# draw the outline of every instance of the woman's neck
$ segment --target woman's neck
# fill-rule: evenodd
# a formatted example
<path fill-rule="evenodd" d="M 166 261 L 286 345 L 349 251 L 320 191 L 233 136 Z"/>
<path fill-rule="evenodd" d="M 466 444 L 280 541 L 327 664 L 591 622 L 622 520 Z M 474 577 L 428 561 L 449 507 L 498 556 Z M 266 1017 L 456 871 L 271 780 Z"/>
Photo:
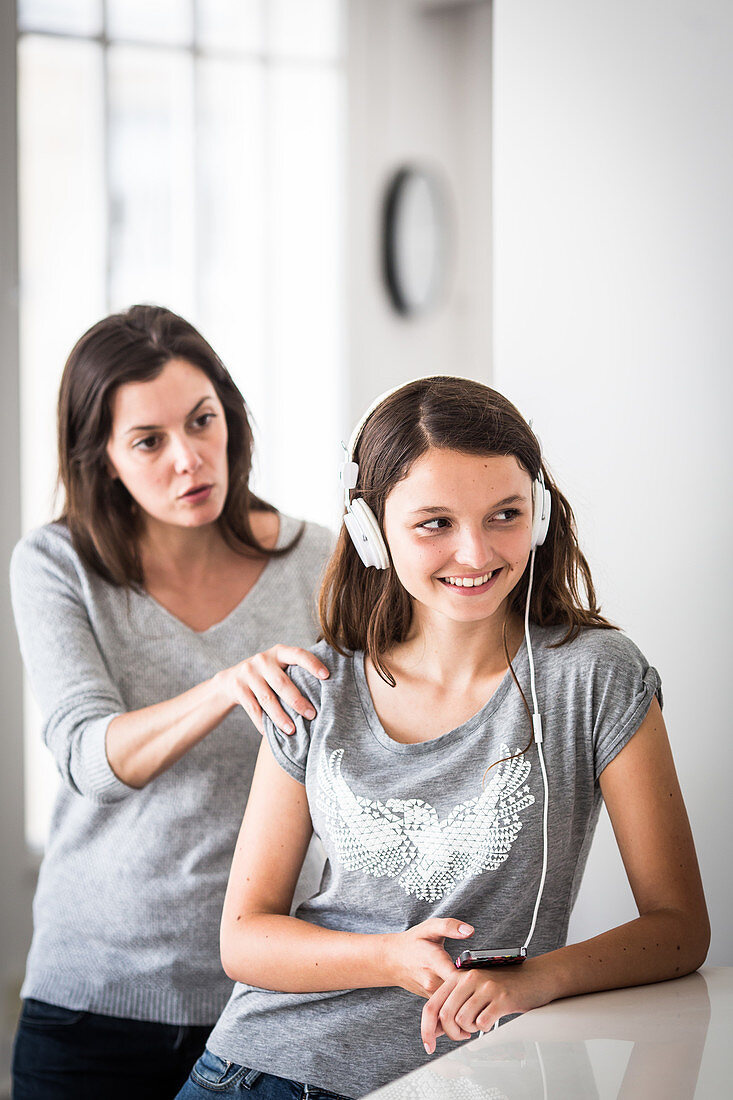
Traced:
<path fill-rule="evenodd" d="M 208 524 L 203 527 L 191 529 L 153 523 L 149 522 L 141 540 L 141 557 L 146 584 L 163 575 L 169 581 L 173 578 L 190 579 L 209 572 L 226 553 L 228 549 L 216 524 Z"/>

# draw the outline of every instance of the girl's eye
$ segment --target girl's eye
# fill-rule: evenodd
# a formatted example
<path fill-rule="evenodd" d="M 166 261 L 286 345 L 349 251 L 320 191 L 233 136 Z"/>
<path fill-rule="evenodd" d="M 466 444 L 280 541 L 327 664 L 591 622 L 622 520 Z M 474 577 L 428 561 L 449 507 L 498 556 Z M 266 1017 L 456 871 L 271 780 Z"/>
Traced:
<path fill-rule="evenodd" d="M 421 528 L 429 530 L 436 530 L 443 529 L 443 525 L 446 525 L 450 522 L 444 517 L 439 517 L 425 522 L 419 525 Z"/>
<path fill-rule="evenodd" d="M 501 522 L 510 522 L 517 518 L 521 514 L 519 510 L 514 508 L 509 508 L 495 514 L 492 518 Z"/>
<path fill-rule="evenodd" d="M 158 443 L 158 436 L 152 435 L 136 441 L 133 445 L 134 449 L 139 449 L 143 451 L 150 451 L 154 450 Z"/>

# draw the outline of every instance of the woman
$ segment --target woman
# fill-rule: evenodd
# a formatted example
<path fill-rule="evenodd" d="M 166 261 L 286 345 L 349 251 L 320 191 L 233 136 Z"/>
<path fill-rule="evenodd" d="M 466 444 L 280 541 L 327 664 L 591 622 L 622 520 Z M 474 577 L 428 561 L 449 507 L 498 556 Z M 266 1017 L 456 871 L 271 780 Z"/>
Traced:
<path fill-rule="evenodd" d="M 100 321 L 81 338 L 66 363 L 59 398 L 59 460 L 66 505 L 58 521 L 27 536 L 15 550 L 11 570 L 13 603 L 25 663 L 44 716 L 44 735 L 62 778 L 34 904 L 34 933 L 23 990 L 24 1006 L 14 1052 L 15 1098 L 173 1097 L 232 989 L 218 958 L 218 925 L 228 869 L 259 743 L 260 699 L 285 730 L 293 726 L 273 700 L 273 687 L 305 714 L 310 706 L 281 671 L 292 660 L 316 675 L 329 674 L 313 654 L 271 646 L 283 635 L 302 646 L 315 638 L 315 593 L 331 541 L 327 530 L 282 516 L 248 489 L 253 440 L 243 399 L 213 349 L 189 323 L 162 307 L 138 306 Z"/>
<path fill-rule="evenodd" d="M 243 1091 L 261 1100 L 320 1095 L 358 1097 L 416 1067 L 431 1055 L 441 1034 L 460 1041 L 502 1018 L 571 994 L 671 978 L 702 964 L 710 935 L 695 852 L 661 717 L 659 677 L 635 646 L 600 616 L 587 563 L 578 548 L 570 505 L 547 474 L 536 438 L 511 403 L 483 385 L 462 379 L 432 378 L 410 383 L 380 401 L 357 429 L 344 470 L 346 522 L 320 594 L 322 642 L 314 651 L 330 665 L 331 677 L 311 690 L 298 669 L 293 678 L 311 695 L 318 714 L 312 722 L 295 714 L 296 735 L 287 739 L 268 721 L 229 881 L 221 927 L 222 963 L 238 984 L 178 1100 Z M 565 947 L 568 923 L 602 798 L 606 801 L 640 916 L 585 943 Z M 290 916 L 290 899 L 313 827 L 324 843 L 328 860 L 320 891 Z M 473 945 L 495 959 L 502 948 L 524 963 L 463 971 L 454 965 L 454 955 Z"/>

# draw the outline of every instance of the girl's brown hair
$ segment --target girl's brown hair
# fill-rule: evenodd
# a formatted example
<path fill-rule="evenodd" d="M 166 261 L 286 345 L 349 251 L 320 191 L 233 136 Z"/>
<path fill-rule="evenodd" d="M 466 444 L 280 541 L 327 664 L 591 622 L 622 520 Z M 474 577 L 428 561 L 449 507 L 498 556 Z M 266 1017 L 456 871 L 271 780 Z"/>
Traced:
<path fill-rule="evenodd" d="M 359 467 L 358 485 L 353 494 L 365 499 L 383 530 L 385 502 L 393 487 L 407 475 L 413 463 L 432 446 L 471 454 L 513 456 L 534 481 L 541 470 L 553 500 L 546 543 L 537 551 L 529 620 L 540 625 L 561 625 L 568 629 L 558 645 L 571 641 L 583 627 L 613 627 L 600 613 L 589 567 L 579 547 L 572 509 L 544 466 L 538 440 L 517 409 L 498 392 L 474 380 L 440 376 L 412 381 L 385 398 L 366 420 L 357 438 L 353 456 Z M 381 676 L 391 685 L 395 682 L 384 659 L 391 648 L 406 639 L 412 620 L 411 599 L 391 566 L 385 570 L 364 569 L 346 529 L 342 526 L 337 545 L 326 572 L 319 599 L 320 623 L 324 639 L 341 653 L 364 649 Z M 523 616 L 528 584 L 528 568 L 510 595 L 508 611 Z"/>
<path fill-rule="evenodd" d="M 105 454 L 112 427 L 112 405 L 115 392 L 124 383 L 149 381 L 157 377 L 172 358 L 185 360 L 201 370 L 210 380 L 223 407 L 227 426 L 228 494 L 217 524 L 226 543 L 239 553 L 272 556 L 286 554 L 299 539 L 303 528 L 286 548 L 266 549 L 255 536 L 250 523 L 250 511 L 275 512 L 273 506 L 260 499 L 248 488 L 254 443 L 246 405 L 232 378 L 210 345 L 192 325 L 166 308 L 149 305 L 137 305 L 101 320 L 83 335 L 72 350 L 63 371 L 58 404 L 59 482 L 65 493 L 64 508 L 57 521 L 67 524 L 75 549 L 85 563 L 113 585 L 134 586 L 144 583 L 139 549 L 143 520 L 135 501 L 121 482 L 109 475 Z"/>

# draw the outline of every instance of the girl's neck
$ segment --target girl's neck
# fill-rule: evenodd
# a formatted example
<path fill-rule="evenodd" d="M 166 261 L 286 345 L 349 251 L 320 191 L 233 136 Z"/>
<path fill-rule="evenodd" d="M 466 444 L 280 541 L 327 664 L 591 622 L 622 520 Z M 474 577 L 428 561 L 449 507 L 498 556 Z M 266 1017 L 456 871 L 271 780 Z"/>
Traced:
<path fill-rule="evenodd" d="M 491 619 L 473 623 L 456 623 L 437 616 L 415 616 L 408 638 L 393 649 L 388 658 L 388 665 L 398 680 L 400 671 L 414 676 L 419 666 L 419 677 L 434 684 L 464 684 L 467 688 L 472 684 L 492 678 L 506 670 L 507 664 L 503 637 L 506 629 L 506 644 L 511 660 L 515 656 L 521 644 L 524 626 L 518 616 L 507 616 L 501 608 Z"/>

